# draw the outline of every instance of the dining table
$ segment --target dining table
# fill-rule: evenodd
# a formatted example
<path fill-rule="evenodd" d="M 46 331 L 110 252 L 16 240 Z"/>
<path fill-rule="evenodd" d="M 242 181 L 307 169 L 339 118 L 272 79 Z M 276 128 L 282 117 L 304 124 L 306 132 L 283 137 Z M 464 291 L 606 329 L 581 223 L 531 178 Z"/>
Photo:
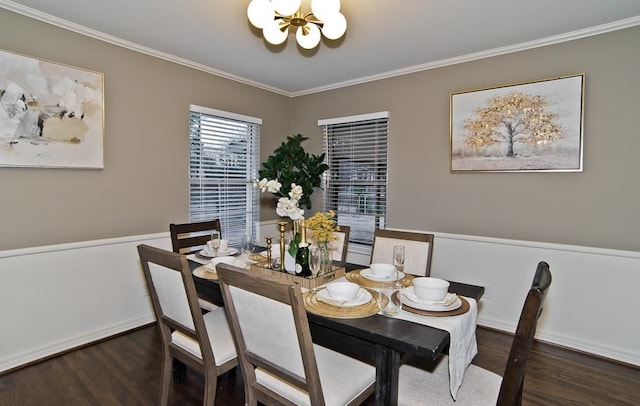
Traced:
<path fill-rule="evenodd" d="M 313 340 L 313 342 L 376 365 L 375 405 L 397 405 L 399 377 L 401 358 L 404 354 L 414 354 L 432 360 L 449 350 L 451 336 L 448 330 L 397 317 L 389 317 L 378 314 L 360 318 L 340 318 L 330 317 L 308 311 L 307 316 Z M 201 278 L 196 275 L 194 281 L 198 294 L 203 298 L 217 304 L 223 305 L 223 300 L 219 285 L 217 280 Z M 452 281 L 450 281 L 449 292 L 471 299 L 474 304 L 484 295 L 484 287 Z M 334 265 L 345 268 L 345 272 L 358 272 L 367 266 L 350 263 L 334 261 Z M 206 262 L 192 256 L 188 256 L 191 270 L 195 271 Z M 475 347 L 475 319 L 474 317 L 473 344 Z"/>

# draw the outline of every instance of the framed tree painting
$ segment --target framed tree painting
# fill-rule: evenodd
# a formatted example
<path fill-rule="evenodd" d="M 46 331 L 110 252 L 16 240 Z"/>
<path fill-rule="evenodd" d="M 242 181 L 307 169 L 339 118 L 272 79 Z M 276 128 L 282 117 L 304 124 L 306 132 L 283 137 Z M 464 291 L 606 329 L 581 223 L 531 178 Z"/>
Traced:
<path fill-rule="evenodd" d="M 87 70 L 42 60 L 0 50 L 0 166 L 22 167 L 65 168 L 103 168 L 104 106 L 103 74 Z"/>
<path fill-rule="evenodd" d="M 453 93 L 450 99 L 450 172 L 480 171 L 485 172 L 496 171 L 511 172 L 556 171 L 561 172 L 582 171 L 584 91 L 584 74 L 568 76 L 511 85 Z"/>

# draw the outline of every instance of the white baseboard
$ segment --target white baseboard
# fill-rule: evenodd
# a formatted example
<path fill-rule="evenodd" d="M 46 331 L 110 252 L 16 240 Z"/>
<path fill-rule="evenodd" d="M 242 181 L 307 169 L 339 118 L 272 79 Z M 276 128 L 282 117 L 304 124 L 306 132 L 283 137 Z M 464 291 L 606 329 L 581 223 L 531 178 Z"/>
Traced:
<path fill-rule="evenodd" d="M 0 363 L 0 372 L 22 365 L 58 354 L 106 338 L 149 324 L 155 321 L 155 316 L 149 315 L 147 316 L 100 328 L 75 336 L 59 340 L 36 348 L 32 348 L 21 353 L 11 355 L 3 359 Z"/>

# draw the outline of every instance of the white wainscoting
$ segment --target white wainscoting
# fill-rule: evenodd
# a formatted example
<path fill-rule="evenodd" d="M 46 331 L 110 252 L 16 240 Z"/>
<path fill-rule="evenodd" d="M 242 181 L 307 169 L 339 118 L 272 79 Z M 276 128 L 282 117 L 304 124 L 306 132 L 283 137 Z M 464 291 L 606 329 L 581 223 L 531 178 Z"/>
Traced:
<path fill-rule="evenodd" d="M 491 287 L 480 304 L 479 324 L 508 331 L 514 331 L 523 300 L 538 262 L 544 260 L 550 264 L 553 280 L 538 330 L 539 339 L 640 366 L 640 324 L 637 319 L 640 307 L 636 298 L 640 279 L 640 253 L 636 252 L 436 233 L 432 271 L 433 276 Z M 169 233 L 155 234 L 5 251 L 0 251 L 0 322 L 3 326 L 0 342 L 0 372 L 149 323 L 154 319 L 135 248 L 140 242 L 170 250 Z M 349 262 L 368 264 L 368 253 L 359 247 L 353 247 L 348 256 Z M 277 221 L 261 223 L 260 234 L 277 236 Z"/>
<path fill-rule="evenodd" d="M 146 324 L 155 320 L 138 257 L 136 246 L 143 243 L 171 250 L 169 234 L 163 233 L 5 251 L 0 251 L 0 322 L 3 327 L 0 336 L 0 372 Z"/>
<path fill-rule="evenodd" d="M 488 287 L 480 305 L 478 324 L 514 333 L 527 290 L 530 286 L 538 261 L 545 261 L 549 263 L 553 279 L 538 328 L 536 337 L 541 340 L 640 366 L 640 302 L 637 298 L 640 287 L 640 252 L 626 251 L 567 245 L 439 233 L 435 233 L 435 238 L 431 272 L 432 276 Z M 349 247 L 347 261 L 364 265 L 368 264 L 371 253 L 361 246 Z M 278 225 L 276 221 L 263 223 L 266 232 L 274 232 L 270 228 Z"/>
<path fill-rule="evenodd" d="M 640 252 L 625 251 L 555 244 L 436 233 L 431 274 L 436 277 L 490 287 L 480 304 L 479 324 L 511 332 L 515 330 L 525 296 L 530 286 L 538 261 L 546 261 L 550 266 L 552 280 L 536 335 L 537 339 L 640 366 L 640 334 L 638 290 L 640 286 Z"/>

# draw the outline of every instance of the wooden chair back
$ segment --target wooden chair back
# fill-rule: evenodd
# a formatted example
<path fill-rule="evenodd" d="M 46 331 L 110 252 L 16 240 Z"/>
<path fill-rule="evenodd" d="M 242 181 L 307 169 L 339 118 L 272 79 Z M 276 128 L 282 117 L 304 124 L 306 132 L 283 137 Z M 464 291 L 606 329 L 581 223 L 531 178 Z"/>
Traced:
<path fill-rule="evenodd" d="M 419 276 L 429 276 L 432 258 L 434 235 L 432 234 L 400 231 L 376 229 L 374 233 L 374 238 L 371 259 L 370 263 L 392 263 L 393 251 L 393 247 L 397 245 L 405 246 L 405 257 L 404 272 Z"/>
<path fill-rule="evenodd" d="M 506 406 L 521 405 L 523 386 L 526 369 L 526 365 L 533 342 L 536 329 L 546 295 L 552 279 L 549 266 L 546 262 L 540 262 L 537 267 L 531 288 L 528 292 L 521 314 L 514 337 L 499 393 L 497 406 Z"/>
<path fill-rule="evenodd" d="M 338 239 L 330 242 L 329 245 L 331 249 L 332 255 L 332 260 L 346 262 L 348 250 L 349 237 L 350 231 L 350 226 L 340 226 L 340 231 L 336 231 L 335 234 L 338 238 Z"/>
<path fill-rule="evenodd" d="M 215 400 L 217 376 L 238 365 L 237 357 L 217 365 L 203 315 L 200 308 L 192 275 L 186 257 L 183 255 L 142 244 L 137 247 L 160 333 L 163 350 L 163 377 L 160 403 L 166 404 L 172 375 L 173 360 L 176 359 L 205 375 L 205 404 L 213 405 Z M 226 318 L 222 321 L 226 324 Z"/>
<path fill-rule="evenodd" d="M 267 373 L 308 393 L 312 405 L 325 405 L 309 326 L 304 305 L 301 288 L 299 284 L 277 280 L 271 277 L 255 273 L 248 273 L 244 270 L 225 264 L 218 264 L 217 270 L 229 321 L 231 325 L 243 375 L 245 390 L 245 403 L 251 405 L 259 401 L 265 404 L 291 404 L 288 400 L 258 382 L 257 374 Z M 276 332 L 268 335 L 264 332 Z"/>
<path fill-rule="evenodd" d="M 180 253 L 192 253 L 202 249 L 211 238 L 211 232 L 215 230 L 219 233 L 222 239 L 220 219 L 215 219 L 207 221 L 177 224 L 171 223 L 170 230 L 173 252 Z"/>

